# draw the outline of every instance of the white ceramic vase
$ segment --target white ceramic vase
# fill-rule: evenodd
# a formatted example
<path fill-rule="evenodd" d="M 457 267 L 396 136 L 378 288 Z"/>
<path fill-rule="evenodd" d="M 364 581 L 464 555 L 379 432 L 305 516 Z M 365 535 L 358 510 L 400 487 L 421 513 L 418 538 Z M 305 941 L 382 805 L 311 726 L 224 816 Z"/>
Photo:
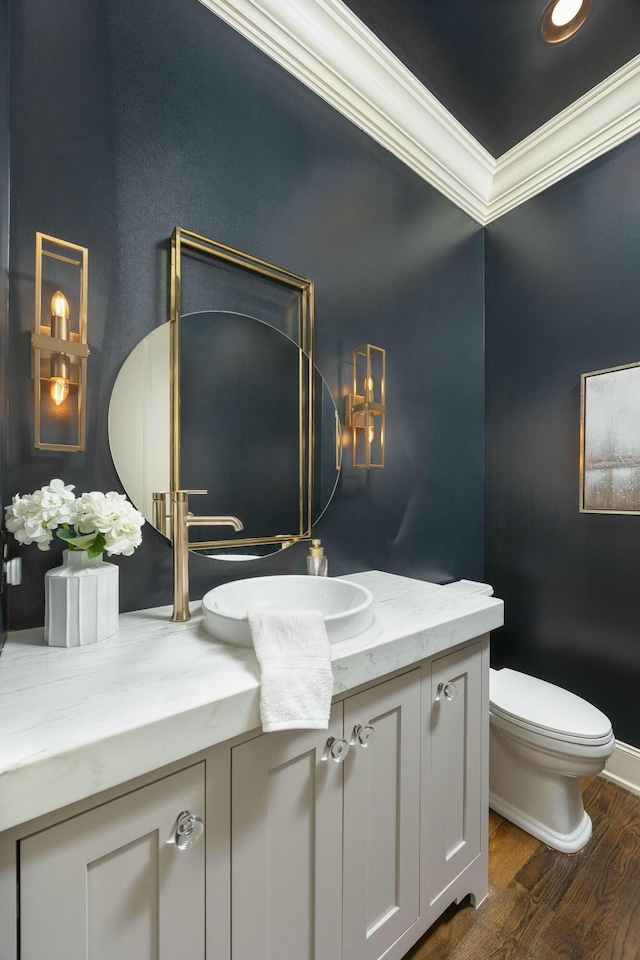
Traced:
<path fill-rule="evenodd" d="M 102 556 L 90 560 L 86 551 L 63 550 L 63 565 L 50 570 L 45 574 L 45 640 L 50 646 L 73 647 L 92 643 L 108 638 L 117 632 L 119 605 L 119 569 L 116 565 L 103 561 Z"/>

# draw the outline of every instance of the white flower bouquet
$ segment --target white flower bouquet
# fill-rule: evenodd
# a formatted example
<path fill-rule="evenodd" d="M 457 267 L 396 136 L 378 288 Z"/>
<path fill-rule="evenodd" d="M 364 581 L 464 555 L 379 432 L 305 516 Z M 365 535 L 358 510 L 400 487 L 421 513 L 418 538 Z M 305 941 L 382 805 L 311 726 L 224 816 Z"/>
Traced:
<path fill-rule="evenodd" d="M 75 498 L 73 485 L 65 485 L 61 479 L 52 479 L 49 485 L 26 496 L 15 495 L 11 505 L 6 508 L 5 517 L 6 526 L 20 544 L 36 543 L 40 550 L 49 550 L 54 534 L 71 550 L 86 551 L 89 558 L 99 557 L 104 550 L 109 555 L 121 554 L 129 557 L 142 540 L 141 528 L 145 521 L 141 513 L 135 509 L 123 494 L 94 492 L 85 493 Z"/>

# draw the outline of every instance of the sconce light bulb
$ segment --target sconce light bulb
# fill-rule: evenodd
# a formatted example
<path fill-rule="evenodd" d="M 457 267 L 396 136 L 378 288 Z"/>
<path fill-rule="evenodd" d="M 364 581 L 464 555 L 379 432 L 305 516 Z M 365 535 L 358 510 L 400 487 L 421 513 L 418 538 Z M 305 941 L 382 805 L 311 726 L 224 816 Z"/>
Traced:
<path fill-rule="evenodd" d="M 374 389 L 374 380 L 372 376 L 366 377 L 364 382 L 365 398 L 370 401 L 373 399 Z"/>
<path fill-rule="evenodd" d="M 69 305 L 67 300 L 63 293 L 58 290 L 53 295 L 51 301 L 51 315 L 55 317 L 61 317 L 68 320 L 69 316 Z"/>
<path fill-rule="evenodd" d="M 375 437 L 375 426 L 371 425 L 368 430 L 368 434 L 367 438 L 370 445 L 374 443 Z"/>
<path fill-rule="evenodd" d="M 69 381 L 61 377 L 52 377 L 50 383 L 50 391 L 52 400 L 56 406 L 60 406 L 67 399 L 69 392 Z"/>

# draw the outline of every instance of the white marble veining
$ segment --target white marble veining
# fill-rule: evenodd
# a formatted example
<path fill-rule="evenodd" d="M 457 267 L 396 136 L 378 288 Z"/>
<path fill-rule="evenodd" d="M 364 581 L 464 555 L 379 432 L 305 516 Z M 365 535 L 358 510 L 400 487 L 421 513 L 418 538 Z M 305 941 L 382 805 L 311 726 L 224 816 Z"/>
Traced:
<path fill-rule="evenodd" d="M 14 826 L 258 727 L 259 670 L 253 650 L 226 645 L 213 639 L 202 628 L 199 602 L 192 604 L 193 620 L 186 624 L 170 623 L 170 607 L 122 614 L 117 635 L 94 645 L 67 649 L 45 646 L 41 628 L 11 634 L 0 659 L 0 830 Z M 348 578 L 368 588 L 374 596 L 374 622 L 365 632 L 331 647 L 336 695 L 497 628 L 503 622 L 503 601 L 371 570 Z"/>

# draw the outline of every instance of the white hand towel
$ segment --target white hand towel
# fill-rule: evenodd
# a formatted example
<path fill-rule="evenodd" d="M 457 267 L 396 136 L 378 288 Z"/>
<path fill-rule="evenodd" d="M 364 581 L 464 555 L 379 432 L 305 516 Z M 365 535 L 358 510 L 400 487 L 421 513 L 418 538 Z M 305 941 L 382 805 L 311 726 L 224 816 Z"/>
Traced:
<path fill-rule="evenodd" d="M 290 729 L 326 729 L 328 725 L 333 686 L 329 640 L 322 615 L 319 611 L 283 610 L 261 610 L 249 614 L 249 621 L 254 647 L 261 671 L 260 711 L 263 731 L 268 732 Z"/>

